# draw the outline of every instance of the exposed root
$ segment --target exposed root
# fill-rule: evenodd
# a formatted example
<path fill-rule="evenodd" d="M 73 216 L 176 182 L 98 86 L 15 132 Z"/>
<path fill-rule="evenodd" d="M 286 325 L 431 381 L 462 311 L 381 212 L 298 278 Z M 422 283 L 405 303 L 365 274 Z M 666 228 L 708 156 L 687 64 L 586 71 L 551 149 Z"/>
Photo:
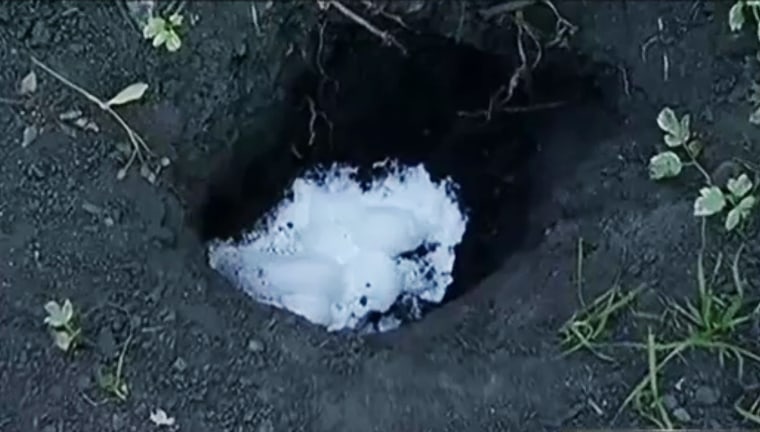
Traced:
<path fill-rule="evenodd" d="M 543 47 L 540 41 L 537 30 L 524 19 L 522 9 L 535 4 L 542 4 L 550 8 L 554 14 L 557 21 L 553 38 L 545 45 L 548 47 L 565 44 L 568 36 L 573 34 L 577 31 L 577 27 L 562 16 L 550 0 L 512 0 L 479 11 L 480 16 L 487 19 L 506 13 L 511 14 L 511 18 L 517 29 L 517 48 L 520 64 L 511 76 L 507 85 L 501 87 L 490 97 L 487 109 L 473 112 L 460 112 L 459 116 L 484 116 L 486 121 L 490 121 L 494 112 L 524 112 L 554 108 L 565 103 L 560 101 L 520 107 L 508 106 L 518 87 L 523 82 L 530 88 L 531 73 L 540 63 L 543 57 Z M 531 41 L 536 51 L 535 57 L 529 62 L 524 40 L 526 36 Z"/>
<path fill-rule="evenodd" d="M 363 0 L 362 3 L 366 8 L 370 10 L 373 15 L 379 15 L 391 20 L 395 22 L 402 27 L 408 30 L 411 30 L 399 15 L 390 13 L 386 11 L 383 7 L 378 6 L 371 1 L 367 0 Z"/>
<path fill-rule="evenodd" d="M 306 96 L 306 102 L 309 108 L 310 116 L 308 124 L 309 132 L 309 138 L 307 143 L 307 147 L 312 147 L 315 143 L 317 134 L 316 131 L 317 120 L 320 118 L 326 123 L 329 129 L 330 141 L 332 140 L 333 125 L 324 112 L 320 110 L 318 110 L 315 102 L 311 97 Z M 291 153 L 300 160 L 304 158 L 303 154 L 298 149 L 295 143 L 291 145 Z"/>
<path fill-rule="evenodd" d="M 333 7 L 346 17 L 378 37 L 386 44 L 396 46 L 405 56 L 408 55 L 408 51 L 405 46 L 398 41 L 393 35 L 386 31 L 381 30 L 342 3 L 338 0 L 317 0 L 317 3 L 321 10 L 326 10 Z"/>
<path fill-rule="evenodd" d="M 473 112 L 460 112 L 459 116 L 484 116 L 489 122 L 496 111 L 506 112 L 509 108 L 507 105 L 514 95 L 515 92 L 522 81 L 529 81 L 529 77 L 530 71 L 536 67 L 540 61 L 541 57 L 541 47 L 534 33 L 529 28 L 522 17 L 522 13 L 518 10 L 515 14 L 514 22 L 517 27 L 517 46 L 520 63 L 519 67 L 512 73 L 507 86 L 502 86 L 490 97 L 487 109 Z M 524 46 L 523 37 L 526 33 L 536 45 L 538 49 L 538 53 L 533 62 L 529 64 L 528 57 Z"/>

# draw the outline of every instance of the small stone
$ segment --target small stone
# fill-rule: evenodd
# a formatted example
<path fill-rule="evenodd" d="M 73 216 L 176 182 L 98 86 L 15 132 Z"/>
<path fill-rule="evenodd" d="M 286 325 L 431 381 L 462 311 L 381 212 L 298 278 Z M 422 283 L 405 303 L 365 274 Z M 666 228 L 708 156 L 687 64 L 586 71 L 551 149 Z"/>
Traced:
<path fill-rule="evenodd" d="M 91 376 L 87 374 L 82 374 L 77 380 L 77 388 L 81 391 L 85 391 L 90 388 L 91 388 L 93 384 L 92 381 Z"/>
<path fill-rule="evenodd" d="M 664 405 L 667 409 L 672 410 L 676 408 L 679 404 L 677 399 L 674 395 L 670 394 L 667 394 L 663 396 L 662 400 Z"/>
<path fill-rule="evenodd" d="M 717 390 L 711 387 L 707 386 L 701 386 L 696 390 L 694 398 L 697 403 L 704 405 L 713 405 L 719 402 L 720 396 Z"/>
<path fill-rule="evenodd" d="M 264 347 L 263 343 L 258 340 L 254 339 L 251 339 L 248 344 L 248 350 L 251 352 L 258 353 L 263 351 Z"/>
<path fill-rule="evenodd" d="M 37 21 L 34 26 L 32 30 L 31 38 L 30 43 L 31 46 L 41 46 L 46 45 L 50 42 L 51 38 L 51 33 L 49 29 L 46 24 L 42 21 Z"/>
<path fill-rule="evenodd" d="M 57 429 L 55 425 L 53 424 L 48 424 L 50 425 L 46 425 L 42 430 L 42 432 L 57 432 Z"/>
<path fill-rule="evenodd" d="M 105 357 L 109 358 L 113 356 L 117 351 L 117 347 L 115 339 L 112 331 L 109 328 L 105 327 L 98 333 L 97 340 L 97 345 L 99 350 Z"/>
<path fill-rule="evenodd" d="M 186 370 L 187 366 L 186 362 L 180 357 L 178 357 L 175 361 L 173 365 L 173 368 L 179 372 L 182 372 Z"/>
<path fill-rule="evenodd" d="M 687 411 L 684 408 L 680 407 L 673 411 L 673 416 L 678 420 L 685 423 L 685 422 L 689 422 L 691 421 L 691 417 Z"/>
<path fill-rule="evenodd" d="M 264 419 L 259 425 L 257 429 L 257 432 L 274 432 L 274 427 L 270 419 Z"/>

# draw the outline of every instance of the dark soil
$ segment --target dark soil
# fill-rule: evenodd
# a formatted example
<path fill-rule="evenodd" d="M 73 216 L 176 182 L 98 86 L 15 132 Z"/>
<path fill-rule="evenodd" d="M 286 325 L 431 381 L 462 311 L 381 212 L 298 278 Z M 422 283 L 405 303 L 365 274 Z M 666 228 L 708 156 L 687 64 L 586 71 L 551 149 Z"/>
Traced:
<path fill-rule="evenodd" d="M 578 309 L 576 264 L 579 238 L 584 242 L 582 293 L 589 300 L 619 282 L 626 290 L 645 285 L 635 310 L 660 313 L 660 297 L 679 300 L 696 294 L 695 260 L 701 237 L 691 207 L 700 177 L 695 172 L 663 185 L 648 180 L 646 164 L 662 139 L 654 120 L 664 104 L 694 115 L 693 125 L 708 136 L 704 164 L 712 169 L 733 156 L 756 162 L 756 128 L 749 123 L 746 93 L 758 71 L 752 30 L 737 38 L 727 32 L 727 2 L 567 2 L 557 7 L 579 30 L 564 48 L 545 49 L 539 66 L 508 104 L 524 108 L 559 101 L 561 106 L 476 117 L 459 113 L 487 109 L 489 97 L 508 80 L 518 63 L 514 27 L 509 20 L 481 19 L 478 3 L 449 3 L 401 14 L 418 35 L 376 15 L 372 21 L 394 33 L 410 52 L 406 57 L 332 11 L 322 14 L 312 2 L 258 3 L 261 35 L 251 21 L 250 2 L 188 2 L 185 17 L 198 16 L 183 35 L 183 47 L 174 55 L 151 47 L 116 8 L 100 2 L 0 2 L 2 160 L 0 167 L 0 333 L 0 431 L 149 430 L 149 412 L 161 407 L 186 431 L 427 431 L 556 430 L 579 427 L 648 427 L 652 424 L 629 408 L 617 415 L 619 406 L 647 371 L 645 351 L 612 349 L 613 363 L 583 351 L 562 357 L 557 330 Z M 330 334 L 286 312 L 258 305 L 206 266 L 204 239 L 238 234 L 279 198 L 291 178 L 316 164 L 347 160 L 364 166 L 390 155 L 408 162 L 424 161 L 436 176 L 454 176 L 473 220 L 457 262 L 457 283 L 445 305 L 394 332 L 372 337 Z M 733 407 L 739 397 L 754 401 L 758 367 L 749 361 L 740 380 L 733 360 L 721 366 L 714 354 L 697 352 L 669 365 L 660 380 L 668 410 L 682 427 L 748 427 Z M 103 99 L 137 80 L 150 84 L 145 99 L 118 110 L 171 165 L 152 186 L 135 171 L 119 182 L 115 175 L 123 161 L 116 147 L 127 140 L 122 130 L 92 104 L 37 68 L 38 88 L 32 96 L 17 96 L 18 83 L 31 69 L 30 54 Z M 55 347 L 43 323 L 45 302 L 70 298 L 82 314 L 86 348 L 67 355 Z M 132 329 L 123 372 L 131 391 L 126 402 L 108 401 L 96 382 L 97 370 L 115 363 Z M 643 342 L 649 323 L 627 310 L 610 327 L 608 339 Z M 77 108 L 101 127 L 98 133 L 60 127 L 59 114 Z M 757 297 L 757 244 L 750 241 L 741 264 L 751 295 Z M 736 251 L 737 238 L 721 235 L 717 221 L 708 238 L 710 254 Z M 749 349 L 758 349 L 752 325 L 733 336 Z M 20 146 L 25 126 L 41 126 L 42 134 L 27 147 Z M 667 340 L 677 329 L 658 324 L 658 339 Z M 528 16 L 544 29 L 554 26 L 544 15 Z M 308 99 L 322 113 L 313 124 Z M 663 76 L 663 53 L 669 57 L 668 77 Z"/>

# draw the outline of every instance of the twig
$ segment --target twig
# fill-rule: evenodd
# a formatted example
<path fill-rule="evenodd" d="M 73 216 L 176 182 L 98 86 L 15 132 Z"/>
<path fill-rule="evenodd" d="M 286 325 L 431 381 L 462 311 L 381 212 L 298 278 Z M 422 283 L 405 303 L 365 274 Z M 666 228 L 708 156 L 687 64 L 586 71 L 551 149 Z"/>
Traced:
<path fill-rule="evenodd" d="M 498 112 L 513 113 L 518 113 L 531 112 L 549 109 L 557 108 L 565 104 L 565 101 L 557 101 L 551 102 L 524 106 L 512 106 L 502 107 L 498 109 Z M 459 111 L 458 115 L 462 117 L 476 117 L 485 116 L 489 121 L 495 110 L 491 109 L 489 110 L 482 110 L 471 112 L 463 111 Z"/>
<path fill-rule="evenodd" d="M 381 39 L 384 43 L 393 45 L 400 49 L 405 57 L 408 53 L 406 47 L 399 42 L 388 32 L 379 29 L 346 6 L 338 0 L 329 0 L 317 1 L 321 8 L 326 9 L 332 6 L 345 16 L 353 21 Z"/>
<path fill-rule="evenodd" d="M 515 12 L 533 4 L 535 4 L 537 0 L 510 0 L 510 1 L 486 8 L 479 10 L 479 14 L 482 18 L 488 19 L 500 14 Z"/>
<path fill-rule="evenodd" d="M 154 156 L 153 152 L 145 142 L 142 137 L 133 130 L 120 115 L 113 110 L 109 105 L 86 90 L 66 78 L 33 56 L 31 56 L 32 62 L 39 67 L 65 85 L 83 96 L 113 117 L 126 132 L 133 147 L 133 151 L 129 160 L 122 169 L 119 170 L 118 177 L 122 179 L 136 158 L 139 158 L 141 162 L 145 162 L 143 151 L 149 155 Z"/>
<path fill-rule="evenodd" d="M 256 30 L 257 35 L 261 36 L 262 35 L 262 31 L 260 26 L 259 21 L 258 11 L 256 5 L 256 1 L 254 0 L 255 1 L 251 1 L 251 14 L 253 23 Z"/>
<path fill-rule="evenodd" d="M 16 99 L 1 97 L 0 98 L 0 103 L 12 105 L 24 105 L 24 101 Z"/>
<path fill-rule="evenodd" d="M 630 83 L 628 79 L 627 71 L 624 66 L 620 65 L 616 66 L 620 70 L 622 78 L 623 86 L 624 91 L 627 97 L 631 97 L 630 87 Z"/>
<path fill-rule="evenodd" d="M 376 5 L 371 1 L 367 0 L 361 1 L 365 7 L 373 12 L 373 15 L 380 15 L 393 21 L 400 25 L 402 27 L 408 30 L 412 30 L 403 20 L 399 15 L 393 14 L 386 11 L 383 8 Z"/>

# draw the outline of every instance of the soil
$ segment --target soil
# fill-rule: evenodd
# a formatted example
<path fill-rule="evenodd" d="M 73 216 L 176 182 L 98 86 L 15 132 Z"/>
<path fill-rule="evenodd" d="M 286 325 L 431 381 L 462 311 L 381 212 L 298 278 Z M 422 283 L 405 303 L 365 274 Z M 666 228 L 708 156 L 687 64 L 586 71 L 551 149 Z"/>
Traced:
<path fill-rule="evenodd" d="M 676 181 L 656 183 L 648 179 L 647 164 L 663 139 L 654 119 L 664 105 L 692 115 L 693 127 L 706 135 L 704 163 L 711 171 L 733 157 L 755 162 L 757 129 L 747 121 L 752 108 L 746 97 L 758 68 L 753 30 L 734 36 L 727 29 L 727 2 L 572 2 L 558 4 L 559 12 L 579 28 L 564 47 L 545 48 L 529 83 L 519 86 L 506 111 L 477 116 L 520 63 L 512 21 L 477 13 L 488 3 L 388 3 L 412 30 L 354 5 L 377 25 L 392 32 L 409 52 L 406 57 L 334 10 L 322 11 L 312 2 L 258 2 L 258 27 L 251 20 L 251 2 L 189 2 L 184 13 L 189 23 L 176 54 L 152 48 L 117 7 L 98 2 L 27 2 L 0 2 L 1 84 L 0 259 L 0 431 L 150 430 L 150 413 L 160 407 L 177 420 L 172 429 L 189 431 L 524 430 L 653 426 L 634 409 L 618 409 L 647 371 L 646 351 L 628 348 L 604 351 L 615 359 L 605 362 L 586 350 L 563 356 L 557 331 L 579 309 L 578 286 L 589 300 L 618 284 L 624 291 L 644 287 L 634 306 L 615 316 L 605 340 L 643 342 L 650 326 L 664 342 L 680 334 L 671 321 L 646 320 L 663 311 L 661 299 L 682 300 L 697 295 L 696 261 L 701 228 L 691 211 L 701 176 L 692 169 Z M 365 167 L 386 156 L 427 164 L 436 176 L 454 176 L 474 220 L 458 253 L 456 282 L 445 304 L 394 332 L 369 337 L 330 333 L 288 313 L 257 304 L 207 267 L 204 240 L 238 234 L 275 202 L 293 177 L 316 164 L 347 160 Z M 699 350 L 669 364 L 659 378 L 665 408 L 676 424 L 694 429 L 749 426 L 734 408 L 736 400 L 753 401 L 760 377 L 757 365 L 747 360 L 740 378 L 734 360 Z M 33 69 L 30 54 L 97 96 L 107 98 L 137 80 L 150 85 L 144 99 L 117 109 L 157 152 L 173 161 L 153 185 L 134 169 L 121 181 L 115 175 L 125 161 L 117 147 L 128 142 L 123 130 L 96 106 L 37 67 L 38 89 L 31 95 L 18 96 L 19 82 Z M 45 302 L 69 298 L 80 313 L 85 346 L 69 354 L 56 349 L 43 322 Z M 115 365 L 123 352 L 127 401 L 112 401 L 98 385 L 98 370 Z M 709 270 L 718 252 L 735 253 L 739 243 L 712 220 L 707 234 Z M 750 297 L 757 297 L 758 245 L 750 237 L 740 263 Z M 98 132 L 61 125 L 60 114 L 77 108 L 100 127 Z M 732 338 L 749 350 L 757 349 L 757 324 L 739 328 Z M 539 28 L 553 28 L 552 16 L 527 14 Z M 23 131 L 33 124 L 42 132 L 24 147 Z M 578 244 L 582 244 L 582 279 L 578 278 Z M 725 265 L 718 281 L 731 281 Z"/>

